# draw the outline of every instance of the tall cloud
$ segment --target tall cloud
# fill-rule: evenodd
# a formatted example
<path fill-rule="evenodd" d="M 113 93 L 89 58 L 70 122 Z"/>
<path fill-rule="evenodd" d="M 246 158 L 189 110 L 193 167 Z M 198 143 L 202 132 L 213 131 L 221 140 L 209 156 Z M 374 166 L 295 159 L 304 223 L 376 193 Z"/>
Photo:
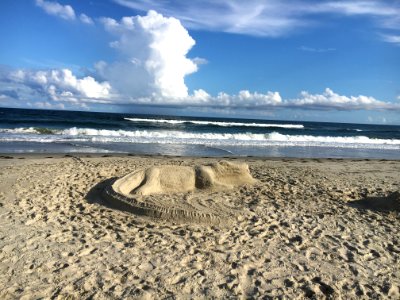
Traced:
<path fill-rule="evenodd" d="M 171 17 L 167 18 L 154 11 L 149 11 L 146 16 L 123 17 L 119 22 L 110 18 L 103 18 L 102 22 L 106 30 L 118 38 L 109 45 L 118 51 L 120 61 L 109 64 L 101 62 L 96 65 L 98 73 L 107 80 L 120 92 L 124 94 L 134 95 L 142 97 L 152 95 L 168 98 L 183 98 L 188 96 L 188 89 L 184 82 L 185 76 L 197 71 L 197 64 L 186 56 L 190 49 L 195 45 L 195 41 L 177 19 Z"/>

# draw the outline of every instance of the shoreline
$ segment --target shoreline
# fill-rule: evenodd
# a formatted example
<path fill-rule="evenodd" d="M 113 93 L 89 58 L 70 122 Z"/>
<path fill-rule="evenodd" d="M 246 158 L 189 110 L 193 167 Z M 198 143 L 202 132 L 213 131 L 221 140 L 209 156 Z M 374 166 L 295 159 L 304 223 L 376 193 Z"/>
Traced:
<path fill-rule="evenodd" d="M 105 146 L 101 145 L 92 145 L 90 149 L 74 146 L 62 146 L 59 144 L 49 144 L 47 149 L 43 147 L 46 145 L 37 145 L 32 148 L 24 146 L 18 150 L 15 149 L 12 151 L 0 143 L 0 153 L 10 156 L 19 154 L 68 155 L 130 155 L 141 156 L 139 155 L 164 156 L 197 157 L 248 157 L 271 158 L 298 158 L 303 159 L 314 158 L 325 159 L 329 158 L 348 159 L 375 159 L 400 160 L 399 150 L 389 149 L 349 148 L 340 148 L 326 146 L 322 147 L 308 146 L 279 146 L 257 147 L 244 146 L 234 148 L 196 145 L 176 144 L 159 144 L 155 143 L 147 144 L 126 144 L 121 148 L 117 144 Z"/>
<path fill-rule="evenodd" d="M 397 299 L 400 295 L 400 272 L 397 267 L 400 260 L 400 213 L 394 210 L 383 212 L 361 204 L 360 200 L 381 197 L 400 189 L 399 178 L 400 161 L 376 159 L 323 159 L 244 157 L 196 157 L 107 154 L 34 154 L 0 154 L 0 210 L 2 230 L 0 234 L 0 297 L 6 299 L 42 297 L 60 299 L 68 297 L 101 299 L 114 298 L 160 298 L 171 297 L 202 298 L 257 298 L 262 296 L 296 298 L 382 298 Z M 169 164 L 180 166 L 190 166 L 223 160 L 247 162 L 258 184 L 220 192 L 164 195 L 164 200 L 173 201 L 188 199 L 203 204 L 217 202 L 238 211 L 236 222 L 227 227 L 189 222 L 183 223 L 146 217 L 115 209 L 106 204 L 99 193 L 108 179 L 122 176 L 139 168 Z"/>
<path fill-rule="evenodd" d="M 257 156 L 248 155 L 248 156 L 241 155 L 221 156 L 207 156 L 179 155 L 157 154 L 145 154 L 113 152 L 99 153 L 74 152 L 70 153 L 51 152 L 45 153 L 41 152 L 23 153 L 17 152 L 19 153 L 0 152 L 0 159 L 25 158 L 59 158 L 77 157 L 84 158 L 104 158 L 111 157 L 113 158 L 118 157 L 122 158 L 126 157 L 135 158 L 133 157 L 146 158 L 168 158 L 195 159 L 227 159 L 227 160 L 231 159 L 235 160 L 239 159 L 244 160 L 250 159 L 261 160 L 274 160 L 278 161 L 283 160 L 291 160 L 295 161 L 299 160 L 314 161 L 312 160 L 331 161 L 400 161 L 400 159 L 376 158 L 362 158 L 356 157 L 352 158 L 348 157 L 297 157 L 293 156 L 285 157 Z"/>

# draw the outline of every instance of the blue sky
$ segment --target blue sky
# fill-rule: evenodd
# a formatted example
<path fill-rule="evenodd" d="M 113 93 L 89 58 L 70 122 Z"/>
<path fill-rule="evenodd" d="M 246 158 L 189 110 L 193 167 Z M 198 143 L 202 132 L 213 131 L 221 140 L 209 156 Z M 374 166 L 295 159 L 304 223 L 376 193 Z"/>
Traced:
<path fill-rule="evenodd" d="M 0 8 L 0 106 L 147 113 L 299 120 L 374 123 L 400 124 L 400 5 L 398 1 L 353 0 L 331 1 L 300 0 L 296 1 L 258 0 L 185 1 L 125 0 L 84 1 L 70 0 L 49 1 L 43 0 L 1 0 Z"/>

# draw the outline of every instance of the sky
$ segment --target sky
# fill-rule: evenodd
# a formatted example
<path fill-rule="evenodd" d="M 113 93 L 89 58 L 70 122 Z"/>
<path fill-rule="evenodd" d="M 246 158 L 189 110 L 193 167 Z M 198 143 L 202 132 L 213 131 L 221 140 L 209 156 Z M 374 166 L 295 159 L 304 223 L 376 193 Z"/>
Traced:
<path fill-rule="evenodd" d="M 78 110 L 135 113 L 267 119 L 388 124 L 400 124 L 400 2 L 395 0 L 279 0 L 219 0 L 168 0 L 57 0 L 1 0 L 0 5 L 0 107 Z"/>

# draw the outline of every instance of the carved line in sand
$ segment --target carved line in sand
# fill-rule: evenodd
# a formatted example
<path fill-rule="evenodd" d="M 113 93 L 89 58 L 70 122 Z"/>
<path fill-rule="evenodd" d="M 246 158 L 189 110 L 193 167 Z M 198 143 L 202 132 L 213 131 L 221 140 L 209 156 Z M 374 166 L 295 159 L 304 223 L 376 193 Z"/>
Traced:
<path fill-rule="evenodd" d="M 215 192 L 234 189 L 235 187 L 257 183 L 251 175 L 247 164 L 237 164 L 223 161 L 214 164 L 191 167 L 185 166 L 157 166 L 135 171 L 124 176 L 105 188 L 104 193 L 107 200 L 121 209 L 142 215 L 176 221 L 204 222 L 216 224 L 229 223 L 231 217 L 235 215 L 235 211 L 222 203 L 213 203 L 208 207 L 203 203 L 189 202 L 187 194 L 203 196 L 199 198 L 209 198 L 211 192 Z"/>

